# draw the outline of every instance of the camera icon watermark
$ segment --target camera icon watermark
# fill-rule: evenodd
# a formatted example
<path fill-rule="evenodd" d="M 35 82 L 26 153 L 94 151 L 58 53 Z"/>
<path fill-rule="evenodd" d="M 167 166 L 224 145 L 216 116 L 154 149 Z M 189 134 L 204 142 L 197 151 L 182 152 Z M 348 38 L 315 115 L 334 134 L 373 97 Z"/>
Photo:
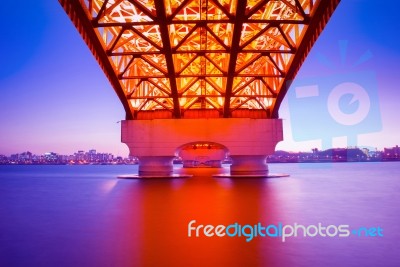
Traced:
<path fill-rule="evenodd" d="M 346 68 L 341 68 L 328 75 L 296 79 L 290 83 L 290 89 L 288 92 L 288 100 L 293 141 L 304 141 L 321 140 L 322 145 L 322 149 L 327 149 L 332 148 L 332 142 L 334 138 L 341 137 L 347 137 L 347 147 L 359 145 L 357 138 L 361 134 L 366 134 L 381 131 L 382 125 L 378 93 L 378 88 L 376 76 L 374 72 L 369 70 L 357 71 L 342 71 Z"/>

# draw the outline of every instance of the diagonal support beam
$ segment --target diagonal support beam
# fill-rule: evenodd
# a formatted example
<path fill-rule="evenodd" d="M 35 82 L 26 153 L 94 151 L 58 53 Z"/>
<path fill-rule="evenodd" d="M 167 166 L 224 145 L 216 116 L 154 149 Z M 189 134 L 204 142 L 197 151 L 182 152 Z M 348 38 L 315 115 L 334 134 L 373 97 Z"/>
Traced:
<path fill-rule="evenodd" d="M 168 76 L 170 83 L 171 92 L 171 96 L 173 100 L 173 114 L 175 118 L 180 118 L 181 116 L 179 100 L 175 71 L 174 67 L 172 51 L 171 44 L 169 37 L 167 19 L 166 11 L 165 6 L 163 0 L 155 0 L 155 4 L 157 16 L 158 22 L 159 20 L 160 33 L 163 45 L 163 49 L 165 54 L 166 63 L 168 72 Z"/>
<path fill-rule="evenodd" d="M 68 15 L 92 53 L 95 57 L 98 63 L 103 70 L 119 98 L 124 108 L 126 115 L 127 120 L 133 119 L 133 114 L 131 110 L 130 105 L 126 97 L 123 89 L 111 63 L 109 60 L 105 50 L 98 37 L 93 27 L 91 22 L 88 18 L 90 17 L 85 11 L 82 7 L 79 0 L 58 0 Z"/>
<path fill-rule="evenodd" d="M 223 113 L 223 117 L 227 118 L 231 116 L 230 105 L 231 95 L 232 97 L 233 82 L 235 74 L 236 63 L 240 47 L 240 41 L 242 30 L 243 23 L 245 19 L 245 13 L 247 2 L 247 0 L 238 0 L 236 10 L 236 19 L 234 24 L 234 28 L 232 37 L 232 41 L 231 50 L 227 74 L 226 91 Z"/>
<path fill-rule="evenodd" d="M 311 17 L 310 23 L 304 35 L 303 40 L 300 44 L 295 55 L 290 63 L 289 62 L 290 67 L 287 72 L 285 77 L 280 85 L 281 88 L 278 95 L 276 100 L 271 107 L 271 118 L 279 118 L 279 108 L 292 82 L 303 63 L 311 49 L 327 23 L 329 19 L 338 5 L 341 0 L 333 0 L 331 1 L 319 1 L 317 7 L 315 7 L 314 12 Z"/>

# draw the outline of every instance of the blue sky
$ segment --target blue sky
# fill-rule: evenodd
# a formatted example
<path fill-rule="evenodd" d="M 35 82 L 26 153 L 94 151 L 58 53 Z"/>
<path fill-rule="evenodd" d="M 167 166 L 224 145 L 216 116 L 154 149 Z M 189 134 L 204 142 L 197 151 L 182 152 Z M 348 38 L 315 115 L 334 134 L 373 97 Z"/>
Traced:
<path fill-rule="evenodd" d="M 93 149 L 125 156 L 129 153 L 127 147 L 120 143 L 120 120 L 124 118 L 124 111 L 116 95 L 88 49 L 57 1 L 7 1 L 2 4 L 3 11 L 0 21 L 3 26 L 0 61 L 0 104 L 1 108 L 0 123 L 0 154 L 9 154 L 28 150 L 38 154 L 50 151 L 69 154 L 79 150 Z M 382 148 L 399 144 L 400 127 L 397 113 L 400 93 L 398 87 L 400 76 L 400 39 L 397 34 L 400 25 L 396 11 L 400 9 L 400 1 L 385 2 L 386 7 L 378 7 L 374 1 L 362 0 L 342 0 L 338 8 L 303 65 L 294 83 L 297 86 L 317 85 L 323 91 L 321 99 L 308 99 L 314 106 L 304 106 L 290 93 L 281 107 L 280 115 L 284 122 L 284 140 L 276 148 L 294 151 L 307 151 L 314 147 L 358 145 Z M 370 101 L 374 116 L 365 120 L 362 128 L 340 127 L 326 114 L 327 106 L 334 104 L 325 101 L 333 86 L 343 82 L 351 82 L 362 85 L 371 97 Z M 298 123 L 290 122 L 299 115 L 299 111 L 307 111 L 315 123 L 313 133 L 320 132 L 320 136 L 307 135 Z M 355 111 L 364 102 L 353 102 L 347 96 L 340 100 L 339 107 L 349 114 Z"/>

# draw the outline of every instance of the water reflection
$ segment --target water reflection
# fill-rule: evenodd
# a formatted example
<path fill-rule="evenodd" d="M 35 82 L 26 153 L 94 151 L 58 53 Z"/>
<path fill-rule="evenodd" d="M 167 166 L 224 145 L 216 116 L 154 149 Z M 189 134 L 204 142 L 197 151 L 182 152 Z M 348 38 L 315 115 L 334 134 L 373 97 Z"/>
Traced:
<path fill-rule="evenodd" d="M 140 180 L 135 194 L 130 195 L 129 199 L 121 198 L 121 203 L 114 203 L 119 209 L 127 211 L 132 210 L 132 203 L 140 203 L 140 209 L 135 208 L 136 213 L 134 217 L 124 215 L 120 220 L 126 222 L 132 220 L 130 226 L 143 234 L 136 241 L 140 246 L 139 250 L 133 253 L 140 253 L 140 266 L 257 266 L 264 265 L 276 256 L 267 250 L 262 252 L 260 244 L 267 241 L 254 238 L 250 243 L 243 237 L 207 237 L 203 235 L 199 237 L 188 237 L 188 223 L 192 220 L 196 220 L 196 224 L 228 225 L 234 223 L 255 225 L 267 214 L 272 214 L 280 219 L 280 210 L 279 203 L 270 200 L 275 196 L 265 179 L 213 179 L 205 169 L 197 169 L 196 177 L 189 179 L 161 180 Z M 131 181 L 120 181 L 125 185 Z M 124 231 L 126 227 L 117 227 Z M 140 223 L 136 223 L 139 217 Z"/>

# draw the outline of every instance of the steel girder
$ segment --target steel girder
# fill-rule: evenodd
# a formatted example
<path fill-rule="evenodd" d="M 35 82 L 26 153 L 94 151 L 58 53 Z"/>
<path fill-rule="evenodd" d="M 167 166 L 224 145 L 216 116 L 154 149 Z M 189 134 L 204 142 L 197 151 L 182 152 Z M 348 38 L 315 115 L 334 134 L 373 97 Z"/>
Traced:
<path fill-rule="evenodd" d="M 189 110 L 216 110 L 215 116 L 231 117 L 235 111 L 246 110 L 261 110 L 264 118 L 277 118 L 279 107 L 287 91 L 289 82 L 293 79 L 311 48 L 341 0 L 165 0 L 59 0 L 59 1 L 99 63 L 119 97 L 125 109 L 127 119 L 139 118 L 141 113 L 152 111 L 167 111 L 171 118 L 180 118 Z"/>

